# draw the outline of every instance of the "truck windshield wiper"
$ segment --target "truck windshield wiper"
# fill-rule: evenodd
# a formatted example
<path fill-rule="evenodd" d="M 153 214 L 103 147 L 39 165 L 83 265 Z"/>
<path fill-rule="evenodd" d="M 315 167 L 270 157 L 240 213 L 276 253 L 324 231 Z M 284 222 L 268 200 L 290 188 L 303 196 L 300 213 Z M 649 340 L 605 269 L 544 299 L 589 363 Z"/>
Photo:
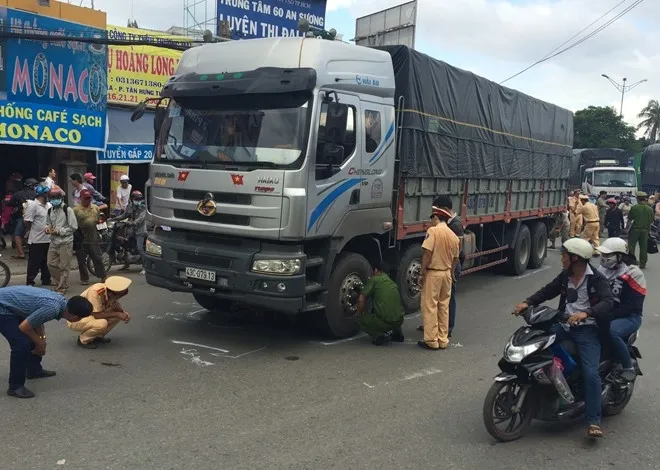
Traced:
<path fill-rule="evenodd" d="M 277 168 L 280 166 L 274 162 L 268 161 L 244 161 L 246 162 L 238 161 L 213 161 L 205 160 L 204 163 L 212 165 L 219 165 L 233 167 L 241 167 L 264 168 Z"/>

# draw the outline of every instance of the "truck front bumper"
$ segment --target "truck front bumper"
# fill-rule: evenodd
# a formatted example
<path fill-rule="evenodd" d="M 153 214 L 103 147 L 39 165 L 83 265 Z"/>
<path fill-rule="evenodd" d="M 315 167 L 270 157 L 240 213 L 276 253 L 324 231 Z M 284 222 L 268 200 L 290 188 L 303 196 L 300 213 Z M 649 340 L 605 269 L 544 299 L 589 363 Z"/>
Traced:
<path fill-rule="evenodd" d="M 186 292 L 212 296 L 221 299 L 239 302 L 243 304 L 293 314 L 305 311 L 305 276 L 304 269 L 305 257 L 301 246 L 245 239 L 239 239 L 181 231 L 159 232 L 149 235 L 149 240 L 162 248 L 160 258 L 148 253 L 144 262 L 147 284 L 177 292 Z M 256 259 L 293 259 L 301 259 L 302 271 L 294 275 L 279 275 L 251 272 L 252 263 Z M 186 267 L 215 273 L 215 281 L 195 279 L 186 276 Z"/>

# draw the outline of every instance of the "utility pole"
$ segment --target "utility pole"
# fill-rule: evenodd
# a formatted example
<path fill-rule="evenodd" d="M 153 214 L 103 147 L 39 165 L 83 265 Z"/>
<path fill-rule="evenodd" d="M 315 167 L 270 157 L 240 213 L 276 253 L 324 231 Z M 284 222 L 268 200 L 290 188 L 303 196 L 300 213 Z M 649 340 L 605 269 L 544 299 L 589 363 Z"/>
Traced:
<path fill-rule="evenodd" d="M 627 78 L 623 77 L 623 83 L 619 84 L 607 75 L 602 73 L 602 76 L 612 83 L 612 84 L 617 90 L 621 92 L 620 117 L 622 117 L 622 113 L 623 105 L 625 94 L 642 83 L 647 82 L 647 79 L 641 80 L 631 85 L 626 85 Z"/>

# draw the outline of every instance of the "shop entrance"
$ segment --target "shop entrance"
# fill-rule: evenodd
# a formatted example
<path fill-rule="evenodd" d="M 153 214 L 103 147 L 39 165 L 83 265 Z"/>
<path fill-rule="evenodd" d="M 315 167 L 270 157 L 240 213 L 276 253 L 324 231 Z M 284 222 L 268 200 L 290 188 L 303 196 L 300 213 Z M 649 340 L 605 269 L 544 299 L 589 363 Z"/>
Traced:
<path fill-rule="evenodd" d="M 53 149 L 42 147 L 32 146 L 6 145 L 2 144 L 0 148 L 0 180 L 2 183 L 1 189 L 3 196 L 8 189 L 7 182 L 13 173 L 17 173 L 21 174 L 23 178 L 34 178 L 38 180 L 46 176 L 50 162 L 53 156 Z"/>

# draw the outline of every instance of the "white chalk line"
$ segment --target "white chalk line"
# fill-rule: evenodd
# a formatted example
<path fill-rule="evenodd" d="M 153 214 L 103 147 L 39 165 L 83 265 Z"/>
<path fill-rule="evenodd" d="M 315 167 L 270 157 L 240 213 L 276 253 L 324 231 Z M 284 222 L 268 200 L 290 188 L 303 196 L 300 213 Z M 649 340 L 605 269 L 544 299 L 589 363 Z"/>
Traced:
<path fill-rule="evenodd" d="M 171 340 L 173 344 L 191 346 L 196 347 L 213 350 L 226 354 L 230 352 L 230 351 L 219 348 L 214 347 L 196 343 L 191 342 L 187 342 L 175 340 Z"/>
<path fill-rule="evenodd" d="M 386 381 L 375 385 L 364 382 L 363 383 L 367 388 L 372 389 L 379 387 L 400 383 L 421 378 L 427 377 L 441 373 L 442 371 L 438 369 L 434 368 L 428 368 L 407 375 L 399 379 L 392 381 Z"/>
<path fill-rule="evenodd" d="M 243 353 L 236 356 L 229 356 L 224 354 L 214 353 L 210 353 L 211 356 L 222 358 L 236 359 L 249 355 L 253 354 L 266 349 L 266 347 L 261 347 L 261 348 Z"/>
<path fill-rule="evenodd" d="M 339 340 L 327 342 L 319 342 L 313 341 L 312 344 L 319 344 L 325 346 L 331 346 L 335 345 L 349 342 L 366 337 L 367 335 L 364 333 L 360 333 L 355 336 Z M 417 313 L 409 316 L 404 317 L 404 321 L 421 317 L 421 313 Z"/>
<path fill-rule="evenodd" d="M 514 277 L 513 279 L 517 279 L 516 280 L 528 277 L 536 274 L 540 272 L 546 271 L 546 270 L 551 268 L 551 266 L 544 266 L 544 267 L 531 271 L 519 276 Z"/>

